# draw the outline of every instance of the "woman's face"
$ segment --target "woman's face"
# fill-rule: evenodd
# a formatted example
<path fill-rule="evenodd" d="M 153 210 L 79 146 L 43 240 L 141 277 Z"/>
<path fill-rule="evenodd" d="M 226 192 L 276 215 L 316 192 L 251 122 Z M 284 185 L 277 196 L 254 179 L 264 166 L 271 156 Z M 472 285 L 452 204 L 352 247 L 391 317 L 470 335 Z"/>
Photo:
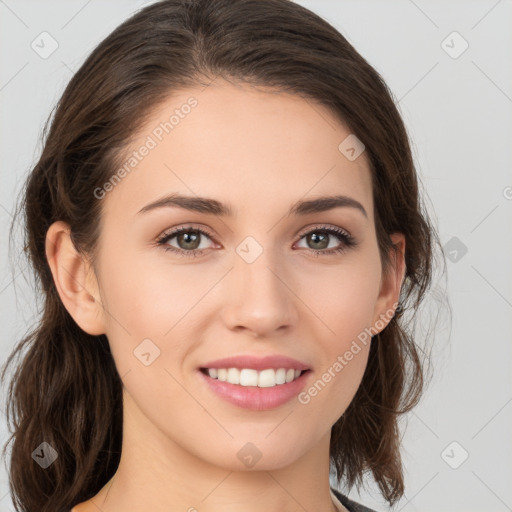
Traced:
<path fill-rule="evenodd" d="M 178 92 L 156 110 L 129 148 L 125 168 L 98 195 L 104 206 L 96 270 L 105 332 L 125 388 L 125 413 L 144 441 L 154 436 L 161 451 L 183 451 L 205 462 L 233 470 L 280 468 L 321 446 L 328 450 L 329 431 L 349 405 L 362 379 L 371 340 L 364 333 L 381 331 L 393 315 L 388 312 L 395 300 L 393 284 L 382 275 L 374 223 L 371 177 L 365 153 L 342 124 L 325 108 L 301 97 L 217 81 L 206 87 Z M 310 201 L 337 196 L 350 198 L 322 207 Z M 281 383 L 290 369 L 305 370 L 295 382 Z M 216 363 L 220 359 L 248 356 L 254 358 Z M 177 228 L 186 228 L 185 233 L 171 234 Z M 246 385 L 235 384 L 238 375 Z M 226 372 L 230 381 L 220 382 Z M 165 200 L 180 197 L 179 203 Z M 260 361 L 275 356 L 282 359 Z"/>

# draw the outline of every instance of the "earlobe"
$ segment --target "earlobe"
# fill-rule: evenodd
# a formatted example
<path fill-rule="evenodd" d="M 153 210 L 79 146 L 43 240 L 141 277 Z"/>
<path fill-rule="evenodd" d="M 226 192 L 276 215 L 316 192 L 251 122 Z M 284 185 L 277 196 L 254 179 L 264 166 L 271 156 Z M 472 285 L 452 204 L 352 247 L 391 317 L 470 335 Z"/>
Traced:
<path fill-rule="evenodd" d="M 70 237 L 70 228 L 68 224 L 62 221 L 57 221 L 51 225 L 47 232 L 45 249 L 47 258 L 58 293 L 63 304 L 69 313 L 82 330 L 92 335 L 105 334 L 103 308 L 99 296 L 99 291 L 97 283 L 92 267 L 76 249 Z"/>
<path fill-rule="evenodd" d="M 377 330 L 382 331 L 392 319 L 400 297 L 400 292 L 405 275 L 406 268 L 405 261 L 405 246 L 406 242 L 404 234 L 397 232 L 389 235 L 394 246 L 390 250 L 390 265 L 387 273 L 382 276 L 381 287 L 374 314 L 373 325 L 379 324 L 382 327 Z M 385 324 L 383 328 L 381 324 Z"/>

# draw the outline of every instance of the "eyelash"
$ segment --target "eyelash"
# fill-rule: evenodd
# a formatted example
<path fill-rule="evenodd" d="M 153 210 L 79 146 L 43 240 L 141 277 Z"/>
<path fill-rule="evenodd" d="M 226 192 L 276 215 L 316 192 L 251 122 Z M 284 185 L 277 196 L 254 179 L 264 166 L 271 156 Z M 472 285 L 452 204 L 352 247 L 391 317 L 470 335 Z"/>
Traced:
<path fill-rule="evenodd" d="M 325 233 L 336 236 L 342 243 L 341 247 L 327 250 L 320 250 L 306 249 L 317 257 L 324 255 L 328 256 L 343 253 L 349 249 L 357 245 L 355 239 L 345 231 L 339 228 L 335 228 L 326 226 L 319 226 L 311 229 L 300 236 L 299 240 L 312 233 Z M 203 229 L 191 227 L 180 227 L 170 232 L 162 234 L 156 241 L 157 245 L 162 247 L 166 251 L 170 251 L 181 257 L 199 257 L 208 250 L 206 249 L 197 249 L 186 251 L 167 245 L 168 241 L 180 234 L 190 232 L 198 233 L 212 239 L 212 235 L 207 231 Z"/>

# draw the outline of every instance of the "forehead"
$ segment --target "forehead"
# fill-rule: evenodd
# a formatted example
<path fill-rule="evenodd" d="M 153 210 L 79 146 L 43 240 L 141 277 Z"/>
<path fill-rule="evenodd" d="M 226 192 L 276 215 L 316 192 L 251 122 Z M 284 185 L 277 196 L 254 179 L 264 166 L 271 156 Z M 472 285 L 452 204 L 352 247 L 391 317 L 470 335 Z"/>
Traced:
<path fill-rule="evenodd" d="M 148 120 L 133 138 L 122 160 L 123 176 L 107 195 L 105 210 L 133 216 L 149 202 L 172 192 L 216 198 L 231 205 L 235 216 L 253 208 L 261 213 L 267 208 L 275 212 L 275 207 L 289 206 L 302 198 L 338 194 L 348 195 L 365 205 L 369 219 L 373 217 L 370 168 L 364 152 L 354 160 L 349 159 L 338 148 L 351 134 L 347 127 L 325 107 L 310 99 L 266 88 L 216 81 L 209 85 L 175 92 L 151 112 Z"/>

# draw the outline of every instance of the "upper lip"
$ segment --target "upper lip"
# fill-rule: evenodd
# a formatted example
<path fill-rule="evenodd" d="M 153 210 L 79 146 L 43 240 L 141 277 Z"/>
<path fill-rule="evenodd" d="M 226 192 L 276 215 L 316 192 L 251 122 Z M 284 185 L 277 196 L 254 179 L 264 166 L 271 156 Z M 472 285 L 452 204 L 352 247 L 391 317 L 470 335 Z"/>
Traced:
<path fill-rule="evenodd" d="M 253 369 L 259 371 L 272 368 L 277 369 L 281 368 L 288 369 L 309 370 L 309 366 L 295 359 L 282 355 L 271 355 L 263 357 L 259 357 L 248 355 L 243 355 L 241 356 L 234 356 L 215 360 L 201 365 L 201 368 L 226 368 Z"/>

